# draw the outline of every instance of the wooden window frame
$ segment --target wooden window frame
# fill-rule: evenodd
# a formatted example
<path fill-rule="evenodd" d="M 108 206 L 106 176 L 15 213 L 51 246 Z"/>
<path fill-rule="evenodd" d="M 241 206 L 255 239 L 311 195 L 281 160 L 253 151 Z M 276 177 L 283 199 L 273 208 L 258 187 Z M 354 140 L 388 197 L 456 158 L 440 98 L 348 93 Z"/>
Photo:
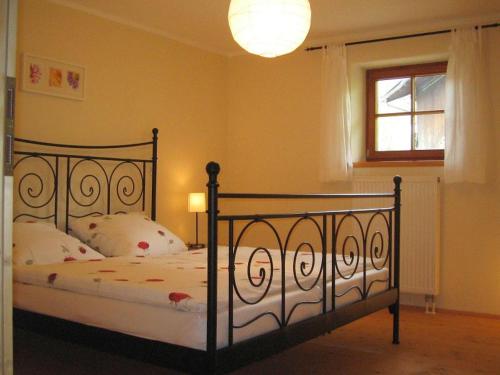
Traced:
<path fill-rule="evenodd" d="M 413 65 L 401 66 L 367 70 L 366 77 L 366 96 L 367 100 L 366 125 L 366 161 L 417 160 L 444 160 L 444 150 L 415 150 L 393 151 L 376 151 L 375 145 L 376 119 L 376 81 L 382 79 L 387 79 L 411 77 L 434 74 L 446 73 L 447 62 L 438 62 L 436 63 L 430 63 Z M 412 107 L 410 112 L 404 112 L 393 115 L 410 115 L 412 118 L 412 130 L 414 125 L 414 119 L 416 114 L 423 114 L 444 113 L 444 110 L 424 111 L 415 111 L 414 106 L 414 99 L 412 99 Z M 414 80 L 412 79 L 411 87 L 412 97 L 414 94 Z"/>

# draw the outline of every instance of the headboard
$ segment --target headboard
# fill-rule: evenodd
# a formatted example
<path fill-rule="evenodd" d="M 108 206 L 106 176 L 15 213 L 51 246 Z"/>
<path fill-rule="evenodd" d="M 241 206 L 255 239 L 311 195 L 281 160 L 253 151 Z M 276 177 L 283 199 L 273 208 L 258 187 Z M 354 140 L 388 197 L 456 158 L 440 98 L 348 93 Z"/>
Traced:
<path fill-rule="evenodd" d="M 100 145 L 96 146 L 84 145 L 49 143 L 15 137 L 14 158 L 14 221 L 30 219 L 49 220 L 68 231 L 71 219 L 100 214 L 110 214 L 131 211 L 149 211 L 152 219 L 156 220 L 156 195 L 157 173 L 158 129 L 153 128 L 151 141 L 119 145 Z M 144 147 L 151 147 L 151 157 L 144 158 L 134 155 L 144 153 Z"/>

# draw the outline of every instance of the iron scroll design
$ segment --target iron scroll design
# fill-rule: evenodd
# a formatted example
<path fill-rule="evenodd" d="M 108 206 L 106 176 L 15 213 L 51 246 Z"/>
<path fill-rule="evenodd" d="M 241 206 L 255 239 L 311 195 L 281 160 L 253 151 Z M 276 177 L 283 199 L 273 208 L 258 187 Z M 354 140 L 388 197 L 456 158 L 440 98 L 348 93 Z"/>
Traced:
<path fill-rule="evenodd" d="M 67 192 L 68 196 L 67 209 L 67 223 L 72 218 L 79 218 L 99 214 L 106 214 L 122 212 L 126 212 L 128 208 L 139 208 L 144 212 L 146 201 L 146 161 L 113 161 L 112 165 L 108 166 L 104 163 L 90 158 L 79 159 L 74 162 L 72 158 L 68 158 Z M 77 208 L 83 208 L 84 213 L 78 213 Z M 97 206 L 97 210 L 89 209 Z M 89 168 L 93 172 L 88 172 Z"/>
<path fill-rule="evenodd" d="M 130 144 L 99 146 L 58 144 L 15 138 L 16 142 L 14 172 L 16 188 L 14 200 L 16 214 L 13 221 L 26 219 L 53 220 L 56 225 L 63 225 L 68 232 L 70 219 L 84 217 L 96 214 L 106 214 L 139 210 L 146 211 L 146 205 L 150 206 L 151 218 L 156 219 L 156 187 L 158 130 L 153 128 L 153 137 L 151 141 Z M 130 148 L 152 147 L 152 156 L 145 159 L 114 156 L 92 156 L 93 151 L 100 150 L 123 149 L 126 153 Z M 72 153 L 59 153 L 59 149 L 77 149 L 80 151 Z M 37 150 L 31 152 L 34 145 Z"/>
<path fill-rule="evenodd" d="M 15 161 L 14 166 L 15 171 L 23 170 L 21 177 L 16 179 L 15 190 L 19 204 L 25 208 L 22 211 L 14 216 L 14 221 L 22 219 L 53 220 L 57 225 L 58 175 L 58 159 L 53 157 L 32 154 L 28 155 L 23 155 Z"/>
<path fill-rule="evenodd" d="M 301 305 L 320 305 L 323 311 L 334 309 L 336 300 L 353 293 L 357 294 L 357 300 L 366 299 L 375 284 L 384 282 L 388 286 L 389 277 L 369 279 L 367 272 L 371 269 L 379 271 L 391 267 L 390 261 L 392 224 L 391 225 L 392 208 L 354 212 L 320 212 L 312 214 L 303 214 L 294 220 L 287 232 L 283 241 L 273 221 L 265 215 L 242 219 L 247 221 L 241 230 L 235 234 L 234 223 L 240 221 L 235 217 L 230 216 L 218 217 L 222 221 L 229 221 L 229 313 L 228 317 L 229 343 L 234 341 L 232 330 L 246 327 L 265 317 L 272 317 L 279 329 L 290 324 L 294 314 Z M 274 251 L 265 246 L 257 246 L 245 255 L 247 259 L 245 276 L 247 280 L 235 276 L 237 262 L 237 258 L 243 238 L 251 228 L 260 224 L 270 231 L 276 245 Z M 282 299 L 281 315 L 269 310 L 260 312 L 255 316 L 242 323 L 235 324 L 233 311 L 237 305 L 258 305 L 268 297 L 280 294 Z M 313 235 L 318 237 L 321 248 L 315 248 L 312 241 L 302 240 L 294 247 L 290 247 L 290 239 L 302 223 L 311 223 Z M 336 291 L 336 280 L 350 280 L 361 275 L 362 281 L 361 285 L 356 284 L 340 292 Z M 288 306 L 286 296 L 288 290 L 303 291 L 303 299 Z M 344 228 L 348 226 L 349 221 L 355 223 L 355 230 L 342 234 Z M 328 237 L 333 238 L 330 245 L 331 253 L 327 256 L 326 245 Z M 257 254 L 261 254 L 267 261 L 255 261 Z M 328 287 L 333 291 L 330 298 L 326 296 Z M 319 291 L 319 298 L 313 293 L 309 296 L 307 292 Z M 239 287 L 243 281 L 247 285 L 246 289 Z M 331 233 L 327 230 L 329 221 L 331 225 Z M 246 290 L 251 296 L 245 295 L 241 290 Z M 308 254 L 307 261 L 304 260 L 304 254 Z M 328 267 L 329 258 L 332 267 Z M 289 218 L 285 216 L 278 219 Z"/>
<path fill-rule="evenodd" d="M 352 303 L 369 299 L 373 294 L 399 288 L 399 227 L 400 177 L 395 177 L 395 193 L 357 194 L 277 194 L 219 193 L 217 179 L 220 169 L 217 163 L 209 163 L 206 168 L 209 175 L 208 192 L 208 282 L 207 307 L 207 350 L 210 359 L 216 347 L 217 303 L 217 223 L 226 222 L 228 227 L 228 347 L 233 346 L 235 330 L 247 327 L 263 319 L 271 319 L 279 331 L 301 319 L 304 315 L 295 316 L 302 305 L 318 305 L 318 314 L 327 314 Z M 361 209 L 265 214 L 221 215 L 218 210 L 218 199 L 334 199 L 339 198 L 394 198 L 394 206 Z M 258 224 L 270 233 L 268 246 L 255 244 L 243 252 L 243 237 Z M 305 223 L 311 226 L 307 236 L 299 237 L 294 246 L 290 240 Z M 235 315 L 245 306 L 253 306 L 254 316 L 241 318 L 236 322 Z M 276 303 L 267 303 L 272 297 L 281 301 L 279 308 Z M 246 257 L 245 262 L 238 261 L 237 257 L 242 254 Z M 288 290 L 294 293 L 293 299 L 289 298 Z M 305 252 L 308 256 L 307 261 L 303 260 Z M 257 262 L 259 254 L 261 261 Z"/>
<path fill-rule="evenodd" d="M 356 292 L 360 299 L 367 299 L 373 286 L 378 283 L 387 283 L 390 279 L 392 265 L 390 261 L 392 250 L 392 214 L 394 208 L 378 210 L 374 212 L 354 214 L 350 212 L 332 216 L 333 247 L 331 252 L 337 255 L 332 258 L 336 278 L 343 280 L 351 280 L 362 272 L 362 286 L 354 285 L 339 293 L 335 289 L 335 283 L 333 283 L 332 293 L 333 309 L 336 299 L 346 296 L 351 293 Z M 385 279 L 375 278 L 369 281 L 367 276 L 368 268 L 378 271 L 388 268 L 388 275 Z M 350 221 L 354 224 L 352 233 L 341 235 L 342 228 Z M 378 227 L 374 229 L 376 221 L 380 220 Z M 341 218 L 336 226 L 335 224 L 337 218 Z"/>
<path fill-rule="evenodd" d="M 291 264 L 293 279 L 297 287 L 304 292 L 312 291 L 320 282 L 324 271 L 322 267 L 314 267 L 318 264 L 324 264 L 325 249 L 321 249 L 322 259 L 318 262 L 316 252 L 312 243 L 307 241 L 301 241 L 293 251 L 288 251 L 292 236 L 300 225 L 304 223 L 310 223 L 319 237 L 320 243 L 324 243 L 325 233 L 315 217 L 304 216 L 296 220 L 287 232 L 285 240 L 282 240 L 276 227 L 268 220 L 256 218 L 248 222 L 238 234 L 235 244 L 229 243 L 229 276 L 230 280 L 229 287 L 244 305 L 257 305 L 271 294 L 275 274 L 281 275 L 278 285 L 278 293 L 283 293 L 283 305 L 286 291 L 285 280 L 286 274 L 282 271 L 287 269 L 287 258 L 291 258 Z M 248 254 L 248 261 L 246 265 L 246 279 L 248 286 L 254 290 L 257 295 L 252 299 L 244 294 L 239 287 L 239 281 L 235 277 L 236 262 L 238 251 L 241 247 L 241 242 L 246 233 L 257 224 L 261 224 L 270 230 L 276 242 L 276 247 L 279 251 L 278 255 L 273 256 L 273 251 L 263 245 L 255 248 Z M 262 312 L 248 321 L 240 324 L 231 323 L 232 328 L 243 328 L 266 316 L 272 316 L 279 327 L 287 326 L 295 310 L 300 306 L 306 304 L 322 304 L 323 298 L 314 300 L 302 301 L 293 305 L 287 314 L 283 308 L 280 317 L 271 311 Z M 305 252 L 310 255 L 307 262 L 299 259 L 298 255 Z M 258 253 L 264 254 L 266 261 L 254 261 Z M 234 306 L 234 301 L 230 299 L 230 311 Z M 307 286 L 302 279 L 308 279 Z M 234 231 L 229 236 L 234 238 Z M 251 272 L 257 268 L 257 272 Z M 231 314 L 230 320 L 234 319 Z"/>

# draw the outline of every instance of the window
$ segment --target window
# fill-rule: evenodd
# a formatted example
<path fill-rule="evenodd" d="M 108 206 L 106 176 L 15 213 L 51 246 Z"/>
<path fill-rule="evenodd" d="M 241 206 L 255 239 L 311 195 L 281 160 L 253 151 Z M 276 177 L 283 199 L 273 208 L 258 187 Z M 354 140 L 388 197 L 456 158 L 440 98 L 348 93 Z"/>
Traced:
<path fill-rule="evenodd" d="M 445 98 L 446 62 L 367 70 L 367 160 L 439 160 L 444 158 L 445 137 L 444 132 L 444 112 Z"/>

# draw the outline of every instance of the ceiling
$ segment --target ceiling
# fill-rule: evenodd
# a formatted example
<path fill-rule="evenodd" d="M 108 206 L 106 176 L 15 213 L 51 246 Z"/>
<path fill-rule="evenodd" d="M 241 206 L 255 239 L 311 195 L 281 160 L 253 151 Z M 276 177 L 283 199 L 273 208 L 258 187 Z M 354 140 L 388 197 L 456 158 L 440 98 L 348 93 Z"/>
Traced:
<path fill-rule="evenodd" d="M 311 29 L 305 44 L 309 45 L 337 40 L 352 41 L 362 38 L 388 36 L 398 33 L 428 31 L 457 26 L 461 24 L 500 21 L 500 0 L 310 0 L 312 11 L 312 22 Z M 227 13 L 230 0 L 51 0 L 51 1 L 119 22 L 124 23 L 211 51 L 227 55 L 241 54 L 241 50 L 232 39 L 227 21 Z"/>

